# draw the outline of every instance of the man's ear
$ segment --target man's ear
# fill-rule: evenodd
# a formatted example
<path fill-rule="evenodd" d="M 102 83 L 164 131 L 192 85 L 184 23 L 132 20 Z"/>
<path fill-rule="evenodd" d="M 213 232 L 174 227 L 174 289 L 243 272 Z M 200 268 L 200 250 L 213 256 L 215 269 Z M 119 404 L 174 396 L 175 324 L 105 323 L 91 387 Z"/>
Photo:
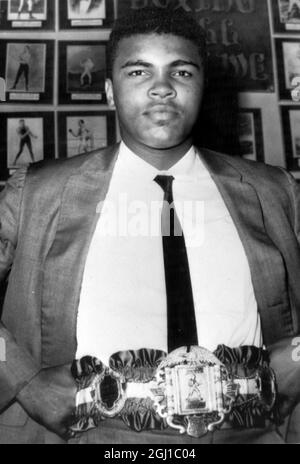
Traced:
<path fill-rule="evenodd" d="M 107 102 L 110 107 L 114 107 L 115 105 L 114 101 L 113 88 L 112 80 L 108 78 L 107 78 L 105 82 L 105 88 L 107 100 Z"/>

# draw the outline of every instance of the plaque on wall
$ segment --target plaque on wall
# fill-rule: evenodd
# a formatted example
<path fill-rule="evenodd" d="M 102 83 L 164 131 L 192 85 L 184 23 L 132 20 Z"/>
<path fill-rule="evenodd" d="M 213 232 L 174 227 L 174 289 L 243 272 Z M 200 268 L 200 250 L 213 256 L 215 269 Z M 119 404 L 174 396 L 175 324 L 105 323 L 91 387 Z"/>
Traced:
<path fill-rule="evenodd" d="M 83 103 L 96 104 L 106 104 L 106 99 L 105 89 L 106 67 L 107 60 L 106 51 L 106 42 L 77 41 L 65 41 L 59 43 L 59 102 L 63 104 L 74 103 L 79 104 Z"/>
<path fill-rule="evenodd" d="M 278 79 L 279 95 L 280 99 L 285 100 L 291 100 L 293 96 L 292 90 L 298 85 L 297 79 L 300 79 L 300 39 L 292 39 L 288 38 L 280 39 L 275 39 L 277 59 Z"/>
<path fill-rule="evenodd" d="M 71 157 L 109 146 L 116 142 L 116 124 L 114 111 L 101 111 L 89 112 L 91 111 L 77 112 L 58 112 L 58 129 L 59 151 L 60 157 Z"/>
<path fill-rule="evenodd" d="M 283 129 L 285 150 L 286 160 L 287 169 L 293 171 L 300 171 L 300 105 L 289 105 L 281 108 L 281 112 Z"/>
<path fill-rule="evenodd" d="M 6 180 L 11 172 L 25 165 L 45 159 L 55 158 L 54 115 L 50 112 L 16 112 L 12 113 L 0 113 L 0 128 L 2 136 L 2 142 L 0 148 L 0 180 Z"/>
<path fill-rule="evenodd" d="M 300 32 L 300 4 L 299 0 L 271 0 L 274 25 L 274 32 L 289 32 L 291 33 Z"/>
<path fill-rule="evenodd" d="M 51 103 L 53 99 L 53 72 L 54 42 L 46 40 L 39 41 L 33 40 L 27 41 L 11 39 L 11 41 L 5 40 L 0 40 L 0 56 L 6 57 L 0 63 L 0 76 L 5 77 L 6 87 L 6 103 L 25 103 L 29 102 L 40 103 Z"/>
<path fill-rule="evenodd" d="M 55 0 L 1 0 L 0 5 L 0 21 L 1 29 L 8 30 L 24 30 L 33 29 L 37 30 L 42 29 L 48 30 L 54 28 L 55 10 Z"/>
<path fill-rule="evenodd" d="M 117 16 L 121 16 L 131 9 L 133 10 L 142 9 L 149 6 L 165 9 L 175 9 L 192 13 L 206 32 L 208 47 L 209 59 L 212 69 L 221 70 L 232 77 L 238 91 L 255 91 L 274 92 L 274 82 L 271 47 L 268 7 L 267 1 L 257 0 L 153 0 L 118 0 Z"/>

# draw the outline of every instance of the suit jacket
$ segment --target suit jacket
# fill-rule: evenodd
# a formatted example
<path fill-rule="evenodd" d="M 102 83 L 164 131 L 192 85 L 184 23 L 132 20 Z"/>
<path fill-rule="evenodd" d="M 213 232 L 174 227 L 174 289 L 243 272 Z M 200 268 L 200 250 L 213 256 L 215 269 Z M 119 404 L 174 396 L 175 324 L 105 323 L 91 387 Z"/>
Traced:
<path fill-rule="evenodd" d="M 14 400 L 18 392 L 41 368 L 69 363 L 73 360 L 76 350 L 76 329 L 78 305 L 84 268 L 89 246 L 99 215 L 99 205 L 106 195 L 117 156 L 118 146 L 69 159 L 37 164 L 19 170 L 8 182 L 0 200 L 0 275 L 3 279 L 10 272 L 0 328 L 0 336 L 6 340 L 7 362 L 0 362 L 0 410 L 4 411 L 0 416 L 0 439 L 15 428 L 23 426 L 27 419 L 26 413 Z M 261 317 L 264 342 L 270 348 L 274 343 L 296 336 L 300 331 L 300 243 L 300 195 L 298 185 L 285 170 L 201 149 L 201 156 L 219 189 L 236 226 L 249 262 L 255 295 Z"/>

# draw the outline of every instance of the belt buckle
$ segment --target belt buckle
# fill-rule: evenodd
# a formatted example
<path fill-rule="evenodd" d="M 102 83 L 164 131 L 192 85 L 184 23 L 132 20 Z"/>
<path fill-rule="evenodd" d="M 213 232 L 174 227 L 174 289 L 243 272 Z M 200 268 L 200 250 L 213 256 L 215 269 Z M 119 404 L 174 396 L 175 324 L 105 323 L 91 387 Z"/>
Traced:
<path fill-rule="evenodd" d="M 169 426 L 178 430 L 181 434 L 186 433 L 191 436 L 198 438 L 213 430 L 224 421 L 226 415 L 230 410 L 232 400 L 224 397 L 223 392 L 224 383 L 228 377 L 225 366 L 210 351 L 198 346 L 178 348 L 169 354 L 159 365 L 156 376 L 158 389 L 154 395 L 154 405 L 159 416 L 165 419 Z"/>
<path fill-rule="evenodd" d="M 96 376 L 92 386 L 94 398 L 98 412 L 104 417 L 109 418 L 115 417 L 124 407 L 126 399 L 126 384 L 124 376 L 109 368 L 105 368 L 102 373 Z"/>

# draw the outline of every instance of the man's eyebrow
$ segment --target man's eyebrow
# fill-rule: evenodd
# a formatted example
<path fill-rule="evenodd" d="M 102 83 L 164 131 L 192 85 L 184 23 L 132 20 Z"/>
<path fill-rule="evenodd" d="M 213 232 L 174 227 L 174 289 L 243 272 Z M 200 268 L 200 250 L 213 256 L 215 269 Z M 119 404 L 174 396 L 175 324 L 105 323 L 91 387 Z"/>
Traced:
<path fill-rule="evenodd" d="M 136 59 L 138 60 L 129 60 L 120 68 L 122 69 L 130 67 L 140 66 L 148 68 L 153 67 L 153 64 L 150 63 L 140 59 Z M 169 64 L 170 67 L 187 66 L 187 65 L 192 66 L 199 70 L 200 66 L 195 62 L 188 60 L 179 59 L 174 61 Z"/>
<path fill-rule="evenodd" d="M 197 68 L 199 71 L 200 69 L 200 65 L 192 61 L 180 59 L 175 61 L 170 64 L 171 67 L 184 66 L 188 65 Z"/>
<path fill-rule="evenodd" d="M 148 68 L 152 66 L 151 63 L 146 62 L 142 60 L 138 59 L 139 60 L 129 60 L 123 65 L 122 65 L 121 69 L 127 68 L 128 67 L 141 66 L 146 67 Z"/>

